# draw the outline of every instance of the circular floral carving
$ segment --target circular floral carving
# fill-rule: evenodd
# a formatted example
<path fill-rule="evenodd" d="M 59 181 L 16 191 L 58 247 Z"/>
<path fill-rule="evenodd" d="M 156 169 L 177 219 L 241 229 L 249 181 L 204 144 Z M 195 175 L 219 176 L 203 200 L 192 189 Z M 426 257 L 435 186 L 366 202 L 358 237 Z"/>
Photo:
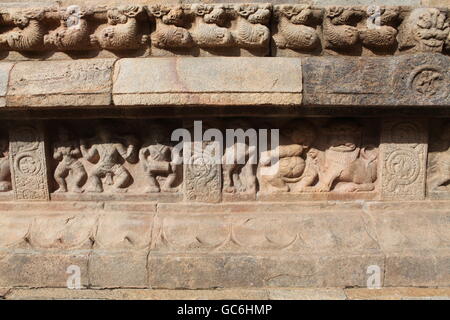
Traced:
<path fill-rule="evenodd" d="M 389 156 L 386 162 L 386 167 L 389 174 L 393 176 L 392 182 L 391 189 L 394 189 L 396 185 L 409 185 L 415 182 L 419 175 L 420 171 L 420 165 L 418 157 L 414 151 L 405 149 L 403 150 L 397 150 L 392 152 Z"/>
<path fill-rule="evenodd" d="M 22 174 L 27 175 L 35 175 L 39 172 L 41 168 L 41 164 L 40 161 L 30 154 L 24 154 L 22 155 L 16 159 L 16 167 Z"/>

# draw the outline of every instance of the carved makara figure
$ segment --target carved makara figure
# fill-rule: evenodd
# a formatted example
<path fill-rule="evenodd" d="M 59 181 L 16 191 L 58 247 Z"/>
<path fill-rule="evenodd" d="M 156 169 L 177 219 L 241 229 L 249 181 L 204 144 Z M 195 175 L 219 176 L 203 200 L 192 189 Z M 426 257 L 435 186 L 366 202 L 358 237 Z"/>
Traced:
<path fill-rule="evenodd" d="M 239 16 L 237 22 L 236 29 L 233 34 L 234 39 L 241 47 L 248 48 L 257 48 L 264 47 L 268 44 L 270 37 L 270 31 L 266 25 L 269 21 L 271 15 L 270 6 L 266 5 L 261 6 L 250 4 L 239 4 L 235 6 L 235 10 Z"/>
<path fill-rule="evenodd" d="M 154 46 L 158 48 L 188 48 L 193 46 L 193 40 L 188 30 L 185 28 L 186 24 L 186 16 L 182 7 L 181 6 L 167 7 L 160 5 L 155 5 L 150 7 L 149 8 L 150 14 L 154 16 L 156 20 L 156 29 L 151 36 L 151 41 Z"/>
<path fill-rule="evenodd" d="M 360 14 L 351 8 L 337 7 L 330 7 L 326 9 L 323 24 L 323 30 L 324 44 L 325 48 L 334 49 L 349 49 L 358 43 L 359 39 L 359 32 L 356 27 L 351 25 L 356 19 L 360 18 Z"/>
<path fill-rule="evenodd" d="M 309 25 L 314 17 L 310 5 L 281 5 L 276 7 L 276 16 L 278 20 L 278 33 L 274 36 L 274 40 L 278 48 L 284 49 L 285 48 L 305 50 L 311 50 L 317 47 L 320 43 L 319 37 L 315 28 Z"/>
<path fill-rule="evenodd" d="M 109 127 L 102 125 L 97 127 L 97 134 L 88 148 L 86 140 L 80 140 L 80 147 L 83 157 L 92 162 L 97 164 L 90 173 L 88 180 L 88 187 L 87 191 L 92 192 L 104 192 L 103 184 L 101 179 L 105 177 L 105 184 L 113 186 L 114 190 L 120 192 L 126 192 L 126 188 L 131 178 L 130 174 L 123 164 L 124 161 L 129 161 L 132 157 L 134 153 L 136 143 L 134 138 L 130 136 L 126 137 L 126 146 L 121 142 L 119 138 L 113 136 Z"/>
<path fill-rule="evenodd" d="M 44 44 L 54 46 L 60 50 L 79 50 L 84 47 L 88 47 L 90 45 L 89 28 L 86 18 L 94 13 L 89 10 L 83 10 L 78 6 L 74 5 L 68 7 L 60 13 L 60 27 L 54 30 L 50 31 L 48 35 L 45 35 L 44 40 Z"/>
<path fill-rule="evenodd" d="M 364 46 L 369 48 L 382 49 L 392 47 L 396 44 L 397 29 L 395 27 L 397 23 L 399 15 L 399 8 L 395 7 L 389 8 L 385 8 L 374 6 L 370 6 L 367 12 L 369 16 L 367 20 L 367 28 L 360 30 L 360 37 Z"/>
<path fill-rule="evenodd" d="M 409 49 L 415 52 L 442 52 L 445 42 L 449 36 L 450 28 L 449 23 L 447 20 L 446 14 L 435 8 L 419 8 L 412 11 L 410 15 L 405 20 L 401 26 L 399 36 L 400 49 L 405 50 Z"/>
<path fill-rule="evenodd" d="M 142 11 L 142 7 L 138 6 L 125 6 L 122 7 L 111 9 L 107 11 L 107 18 L 108 20 L 107 25 L 100 27 L 94 34 L 90 36 L 91 43 L 105 49 L 116 50 L 137 49 L 148 42 L 148 36 L 143 34 L 140 29 L 137 21 L 137 17 Z"/>
<path fill-rule="evenodd" d="M 11 50 L 25 51 L 39 50 L 44 48 L 44 37 L 46 30 L 41 20 L 44 16 L 44 10 L 22 10 L 20 11 L 14 11 L 10 14 L 15 27 L 14 29 L 0 36 L 0 43 L 7 44 Z"/>
<path fill-rule="evenodd" d="M 258 171 L 258 178 L 261 191 L 266 193 L 295 191 L 303 191 L 315 182 L 317 170 L 314 169 L 313 164 L 308 158 L 308 154 L 316 136 L 316 130 L 309 122 L 303 121 L 296 121 L 288 128 L 280 138 L 279 145 L 277 148 L 261 153 L 259 170 Z"/>
<path fill-rule="evenodd" d="M 362 135 L 361 128 L 354 122 L 342 120 L 333 122 L 326 128 L 327 142 L 327 149 L 322 153 L 317 154 L 316 160 L 318 172 L 318 182 L 312 190 L 320 192 L 328 192 L 332 190 L 339 192 L 349 192 L 372 191 L 376 188 L 374 183 L 377 178 L 377 167 L 378 149 L 371 146 L 361 146 Z"/>
<path fill-rule="evenodd" d="M 54 175 L 55 180 L 58 185 L 58 189 L 54 192 L 69 192 L 66 178 L 71 174 L 73 181 L 73 187 L 72 192 L 80 193 L 82 192 L 81 185 L 85 182 L 87 175 L 85 168 L 79 159 L 82 155 L 79 146 L 78 141 L 70 137 L 70 134 L 66 128 L 60 127 L 58 134 L 58 141 L 54 144 L 53 151 L 53 158 L 59 162 L 55 170 Z"/>
<path fill-rule="evenodd" d="M 149 140 L 144 144 L 139 153 L 139 160 L 148 179 L 148 185 L 146 192 L 152 193 L 165 192 L 174 192 L 178 190 L 172 186 L 177 178 L 177 165 L 172 160 L 172 148 L 166 141 L 163 128 L 158 126 L 152 126 L 149 132 Z M 157 179 L 160 176 L 167 177 L 161 187 Z"/>
<path fill-rule="evenodd" d="M 8 140 L 2 137 L 0 137 L 0 192 L 3 192 L 10 191 L 12 186 L 11 181 L 11 176 L 9 156 L 9 145 Z"/>
<path fill-rule="evenodd" d="M 206 48 L 223 47 L 230 46 L 233 42 L 233 38 L 231 32 L 226 28 L 221 26 L 225 25 L 226 17 L 226 13 L 223 5 L 192 4 L 191 9 L 196 16 L 194 25 L 190 31 L 192 37 L 197 46 Z"/>

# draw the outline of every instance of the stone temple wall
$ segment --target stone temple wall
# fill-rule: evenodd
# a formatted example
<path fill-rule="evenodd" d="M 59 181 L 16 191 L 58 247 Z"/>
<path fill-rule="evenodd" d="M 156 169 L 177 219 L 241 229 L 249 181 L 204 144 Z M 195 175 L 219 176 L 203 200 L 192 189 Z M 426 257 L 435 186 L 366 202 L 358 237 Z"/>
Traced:
<path fill-rule="evenodd" d="M 0 287 L 66 287 L 69 267 L 80 267 L 82 287 L 109 288 L 328 287 L 365 287 L 374 265 L 381 273 L 382 287 L 450 287 L 450 2 L 440 0 L 368 1 L 364 0 L 264 1 L 132 1 L 66 1 L 0 2 Z M 216 142 L 226 138 L 231 128 L 247 136 L 217 148 Z M 239 164 L 225 161 L 237 148 L 243 152 Z M 192 143 L 178 144 L 179 137 L 192 137 Z M 268 149 L 261 148 L 268 135 Z"/>

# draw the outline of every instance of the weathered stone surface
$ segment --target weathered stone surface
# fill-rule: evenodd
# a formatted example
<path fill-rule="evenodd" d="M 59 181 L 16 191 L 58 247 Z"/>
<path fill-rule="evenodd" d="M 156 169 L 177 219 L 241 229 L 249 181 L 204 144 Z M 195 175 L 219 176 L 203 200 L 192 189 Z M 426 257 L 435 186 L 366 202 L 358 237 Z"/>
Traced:
<path fill-rule="evenodd" d="M 0 107 L 2 107 L 6 105 L 6 101 L 5 99 L 7 91 L 8 86 L 9 76 L 11 70 L 14 65 L 14 63 L 3 62 L 1 63 L 0 64 Z"/>
<path fill-rule="evenodd" d="M 420 106 L 449 105 L 450 101 L 450 58 L 441 55 L 423 54 L 396 57 L 388 60 L 384 58 L 351 58 L 335 57 L 303 58 L 304 86 L 303 104 L 307 105 L 358 106 L 375 106 L 380 105 L 392 107 L 414 105 Z"/>
<path fill-rule="evenodd" d="M 131 287 L 136 288 L 142 288 L 149 287 L 148 283 L 147 260 L 148 252 L 144 251 L 127 250 L 122 252 L 118 251 L 105 252 L 96 250 L 89 257 L 89 282 L 91 287 L 108 288 L 115 288 L 120 287 L 127 288 Z"/>
<path fill-rule="evenodd" d="M 343 290 L 339 289 L 323 289 L 319 290 L 313 289 L 268 289 L 269 300 L 319 300 L 323 299 L 328 300 L 345 300 L 346 296 Z"/>
<path fill-rule="evenodd" d="M 147 59 L 120 59 L 115 67 L 113 91 L 113 104 L 122 106 L 133 105 L 198 105 L 202 104 L 219 105 L 269 105 L 273 104 L 282 105 L 301 105 L 302 80 L 300 59 L 281 59 L 261 58 L 257 59 L 245 58 L 228 58 L 223 58 L 169 58 Z"/>
<path fill-rule="evenodd" d="M 440 299 L 446 300 L 450 298 L 450 289 L 446 288 L 385 288 L 374 290 L 375 289 L 353 288 L 344 289 L 345 294 L 349 300 L 392 300 L 407 299 L 442 300 Z"/>
<path fill-rule="evenodd" d="M 81 285 L 86 287 L 88 283 L 87 269 L 88 265 L 88 253 L 79 251 L 75 252 L 68 251 L 63 253 L 47 253 L 43 252 L 21 253 L 10 253 L 4 252 L 0 253 L 0 286 L 9 287 L 23 286 L 30 287 L 67 287 L 67 281 L 70 275 L 66 272 L 69 266 L 78 266 L 80 269 L 80 276 Z"/>
<path fill-rule="evenodd" d="M 10 85 L 7 97 L 7 106 L 12 107 L 30 107 L 37 106 L 41 107 L 52 106 L 89 106 L 94 105 L 101 106 L 110 105 L 111 99 L 111 82 L 112 68 L 115 60 L 101 59 L 88 61 L 84 60 L 71 61 L 37 62 L 21 62 L 16 64 L 11 73 L 10 80 Z"/>

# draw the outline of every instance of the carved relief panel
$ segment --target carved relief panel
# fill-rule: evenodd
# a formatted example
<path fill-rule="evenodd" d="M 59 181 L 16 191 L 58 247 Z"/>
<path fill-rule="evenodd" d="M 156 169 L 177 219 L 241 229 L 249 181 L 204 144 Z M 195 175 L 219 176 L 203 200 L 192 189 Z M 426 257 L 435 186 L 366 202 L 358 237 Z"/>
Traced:
<path fill-rule="evenodd" d="M 54 126 L 52 150 L 53 166 L 53 187 L 54 193 L 51 198 L 64 199 L 75 198 L 79 199 L 116 198 L 163 199 L 165 195 L 176 200 L 182 174 L 181 166 L 172 162 L 172 149 L 173 145 L 170 139 L 171 130 L 169 126 L 165 126 L 153 120 L 141 121 L 129 121 L 99 120 L 90 122 L 91 126 L 78 126 L 76 122 Z"/>
<path fill-rule="evenodd" d="M 10 158 L 12 181 L 13 188 L 16 200 L 49 200 L 49 195 L 47 169 L 47 162 L 45 149 L 45 138 L 44 129 L 42 125 L 36 122 L 27 124 L 20 124 L 11 126 L 9 134 L 10 138 Z"/>
<path fill-rule="evenodd" d="M 12 190 L 11 174 L 9 148 L 9 137 L 7 131 L 2 130 L 0 133 L 0 193 L 4 193 L 8 192 Z"/>
<path fill-rule="evenodd" d="M 383 126 L 381 138 L 381 157 L 382 163 L 381 167 L 382 183 L 382 199 L 423 199 L 425 196 L 425 184 L 428 134 L 425 121 L 404 119 L 400 120 L 387 120 L 383 122 Z"/>
<path fill-rule="evenodd" d="M 450 138 L 449 119 L 440 119 L 438 120 L 432 120 L 430 126 L 430 136 L 427 172 L 427 195 L 431 198 L 446 199 L 450 198 L 450 190 L 449 186 L 450 180 Z"/>

